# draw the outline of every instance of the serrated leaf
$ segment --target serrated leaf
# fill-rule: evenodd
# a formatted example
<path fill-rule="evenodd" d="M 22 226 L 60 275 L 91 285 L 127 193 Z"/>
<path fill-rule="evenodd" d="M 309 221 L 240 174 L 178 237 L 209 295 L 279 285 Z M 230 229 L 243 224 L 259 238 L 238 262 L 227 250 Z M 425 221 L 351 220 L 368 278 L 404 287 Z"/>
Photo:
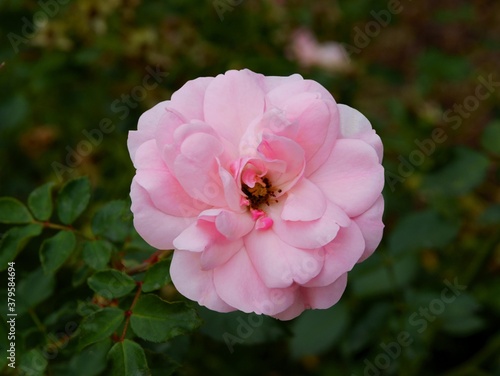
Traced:
<path fill-rule="evenodd" d="M 117 342 L 111 349 L 108 354 L 108 358 L 112 361 L 112 376 L 149 376 L 151 375 L 143 348 L 139 345 L 131 340 L 126 339 L 122 342 Z"/>
<path fill-rule="evenodd" d="M 110 259 L 112 252 L 113 247 L 111 243 L 103 240 L 96 240 L 94 241 L 90 241 L 85 243 L 83 247 L 82 256 L 85 263 L 92 268 L 97 270 L 104 269 L 107 265 Z"/>
<path fill-rule="evenodd" d="M 140 297 L 132 312 L 130 319 L 130 323 L 132 328 L 137 335 L 142 338 L 154 342 L 164 342 L 175 336 L 188 333 L 201 325 L 201 321 L 194 310 L 190 308 L 184 303 L 169 303 L 164 301 L 156 295 L 148 294 Z"/>
<path fill-rule="evenodd" d="M 124 241 L 129 234 L 132 227 L 132 215 L 130 211 L 129 206 L 125 201 L 117 201 L 113 201 L 106 204 L 96 212 L 92 220 L 92 230 L 95 235 L 104 237 L 112 241 L 119 242 Z"/>
<path fill-rule="evenodd" d="M 25 372 L 21 373 L 26 376 L 44 376 L 44 371 L 48 365 L 48 361 L 43 355 L 41 351 L 37 349 L 32 349 L 21 357 L 19 364 L 19 368 Z"/>
<path fill-rule="evenodd" d="M 98 271 L 88 279 L 88 284 L 90 288 L 100 295 L 106 298 L 118 298 L 126 295 L 132 291 L 136 285 L 134 279 L 122 272 L 112 269 L 107 269 L 109 270 Z"/>
<path fill-rule="evenodd" d="M 58 216 L 62 223 L 67 225 L 73 222 L 81 215 L 88 205 L 90 198 L 90 181 L 85 177 L 69 180 L 62 188 L 57 198 L 57 210 Z"/>
<path fill-rule="evenodd" d="M 42 225 L 36 224 L 32 224 L 22 227 L 14 227 L 10 229 L 5 233 L 0 241 L 0 272 L 8 268 L 8 262 L 14 260 L 18 253 L 21 251 L 31 238 L 38 236 L 42 231 Z"/>
<path fill-rule="evenodd" d="M 389 249 L 396 254 L 398 253 L 409 252 L 426 248 L 439 248 L 447 245 L 456 237 L 460 228 L 460 224 L 456 222 L 452 222 L 443 218 L 435 210 L 428 210 L 424 211 L 411 213 L 402 218 L 389 236 Z"/>
<path fill-rule="evenodd" d="M 107 365 L 107 355 L 113 343 L 109 337 L 100 341 L 86 347 L 81 351 L 72 355 L 70 361 L 65 363 L 59 363 L 51 364 L 51 368 L 54 373 L 52 374 L 59 376 L 95 376 L 102 375 Z"/>
<path fill-rule="evenodd" d="M 171 282 L 170 273 L 169 275 L 170 261 L 166 259 L 158 262 L 150 267 L 146 273 L 142 287 L 142 292 L 149 292 L 160 289 L 163 286 Z"/>
<path fill-rule="evenodd" d="M 89 345 L 110 337 L 117 329 L 124 320 L 124 311 L 118 308 L 112 307 L 106 307 L 96 312 L 84 317 L 80 326 L 79 348 L 82 349 Z"/>
<path fill-rule="evenodd" d="M 16 297 L 17 297 L 16 306 L 18 314 L 24 312 L 40 303 L 53 294 L 55 283 L 54 275 L 45 275 L 41 267 L 26 275 L 21 277 L 17 286 Z"/>
<path fill-rule="evenodd" d="M 0 197 L 0 223 L 11 224 L 25 224 L 33 222 L 33 218 L 28 210 L 25 205 L 18 200 L 14 198 L 10 197 Z"/>
<path fill-rule="evenodd" d="M 54 182 L 50 182 L 43 185 L 32 191 L 28 198 L 28 206 L 31 211 L 36 218 L 41 221 L 47 221 L 51 217 L 53 209 L 52 194 L 52 190 L 54 186 Z"/>
<path fill-rule="evenodd" d="M 45 273 L 50 274 L 58 270 L 64 263 L 74 250 L 76 245 L 76 239 L 74 233 L 70 231 L 60 231 L 54 236 L 44 241 L 41 246 L 39 254 L 41 263 Z"/>
<path fill-rule="evenodd" d="M 290 343 L 291 354 L 295 359 L 303 356 L 320 354 L 333 346 L 347 328 L 349 319 L 347 309 L 343 303 L 339 303 L 334 306 L 326 310 L 308 310 L 301 314 L 293 323 L 292 331 L 294 335 Z"/>

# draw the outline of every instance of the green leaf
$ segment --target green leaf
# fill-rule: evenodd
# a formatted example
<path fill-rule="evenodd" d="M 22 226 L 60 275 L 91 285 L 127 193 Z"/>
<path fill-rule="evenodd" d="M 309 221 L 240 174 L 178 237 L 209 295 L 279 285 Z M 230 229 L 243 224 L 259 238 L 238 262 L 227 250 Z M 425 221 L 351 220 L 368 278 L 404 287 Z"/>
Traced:
<path fill-rule="evenodd" d="M 64 263 L 74 250 L 76 245 L 76 239 L 74 233 L 70 231 L 60 231 L 54 236 L 44 241 L 41 246 L 39 254 L 41 263 L 45 273 L 49 274 L 57 271 Z"/>
<path fill-rule="evenodd" d="M 151 375 L 143 348 L 139 345 L 131 340 L 126 339 L 122 342 L 117 342 L 111 349 L 108 354 L 108 358 L 112 360 L 112 376 L 149 376 Z"/>
<path fill-rule="evenodd" d="M 102 236 L 112 241 L 121 242 L 129 235 L 132 227 L 132 215 L 130 211 L 129 206 L 125 201 L 120 201 L 112 201 L 104 205 L 94 216 L 92 220 L 92 231 L 97 236 Z"/>
<path fill-rule="evenodd" d="M 290 342 L 290 347 L 293 358 L 297 358 L 309 355 L 314 355 L 319 354 L 331 348 L 340 338 L 342 334 L 348 327 L 349 317 L 347 309 L 343 303 L 338 303 L 330 309 L 324 310 L 308 310 L 301 314 L 293 323 L 292 330 L 294 335 Z"/>
<path fill-rule="evenodd" d="M 107 266 L 111 256 L 113 247 L 111 243 L 103 240 L 97 240 L 93 241 L 89 241 L 84 244 L 82 253 L 83 259 L 87 265 L 94 269 L 98 270 L 103 269 Z"/>
<path fill-rule="evenodd" d="M 23 375 L 28 376 L 44 376 L 44 372 L 48 365 L 48 361 L 43 355 L 41 351 L 37 349 L 32 349 L 21 357 L 19 364 L 19 368 L 24 371 Z"/>
<path fill-rule="evenodd" d="M 109 270 L 98 271 L 88 279 L 88 284 L 90 288 L 100 295 L 106 298 L 118 298 L 126 295 L 132 291 L 136 285 L 134 279 L 122 272 L 112 269 L 107 269 Z"/>
<path fill-rule="evenodd" d="M 16 295 L 17 299 L 16 303 L 17 313 L 21 313 L 26 311 L 30 308 L 34 307 L 52 295 L 55 285 L 55 280 L 53 275 L 46 275 L 43 271 L 41 267 L 31 273 L 20 278 L 17 287 Z"/>
<path fill-rule="evenodd" d="M 484 181 L 489 165 L 489 161 L 487 157 L 481 153 L 467 148 L 460 147 L 456 149 L 456 158 L 439 171 L 429 174 L 424 178 L 422 186 L 422 191 L 429 195 L 456 196 L 466 194 L 475 188 Z"/>
<path fill-rule="evenodd" d="M 201 321 L 194 310 L 190 308 L 184 303 L 169 303 L 164 301 L 157 296 L 152 294 L 148 294 L 140 297 L 132 312 L 130 323 L 133 330 L 138 336 L 149 341 L 156 342 L 164 342 L 175 336 L 188 333 L 201 325 Z"/>
<path fill-rule="evenodd" d="M 443 218 L 435 211 L 431 209 L 419 212 L 411 213 L 403 217 L 397 224 L 388 239 L 389 249 L 396 254 L 400 253 L 409 252 L 426 248 L 439 248 L 448 245 L 457 235 L 460 228 L 459 223 L 450 221 Z"/>
<path fill-rule="evenodd" d="M 52 190 L 54 186 L 54 182 L 50 182 L 43 185 L 32 191 L 28 198 L 28 204 L 29 208 L 33 214 L 38 220 L 43 221 L 47 221 L 51 217 L 53 209 L 52 194 Z"/>
<path fill-rule="evenodd" d="M 36 224 L 32 224 L 22 227 L 14 227 L 10 229 L 5 233 L 0 241 L 0 271 L 7 269 L 8 263 L 15 259 L 18 253 L 23 249 L 30 239 L 39 235 L 42 231 L 42 225 Z"/>
<path fill-rule="evenodd" d="M 51 369 L 53 370 L 53 374 L 59 376 L 95 376 L 102 375 L 107 365 L 107 355 L 113 343 L 110 338 L 106 338 L 87 347 L 81 351 L 72 355 L 69 362 L 51 364 Z"/>
<path fill-rule="evenodd" d="M 151 266 L 146 273 L 142 287 L 142 292 L 149 292 L 160 289 L 163 286 L 171 282 L 169 271 L 170 265 L 170 260 L 164 259 Z"/>
<path fill-rule="evenodd" d="M 124 320 L 125 316 L 123 310 L 113 307 L 106 307 L 84 318 L 80 326 L 81 332 L 79 338 L 79 350 L 89 345 L 110 337 L 117 329 Z"/>
<path fill-rule="evenodd" d="M 492 153 L 496 154 L 500 154 L 500 121 L 496 121 L 489 124 L 485 129 L 482 135 L 481 141 L 483 148 Z"/>
<path fill-rule="evenodd" d="M 95 376 L 100 374 L 107 367 L 107 355 L 112 345 L 111 339 L 107 338 L 87 347 L 81 352 L 72 357 L 70 364 L 70 376 Z"/>
<path fill-rule="evenodd" d="M 28 210 L 25 205 L 18 200 L 14 198 L 10 197 L 0 197 L 0 223 L 13 224 L 24 224 L 28 223 L 33 222 L 33 218 Z"/>
<path fill-rule="evenodd" d="M 90 181 L 85 177 L 69 180 L 62 188 L 57 199 L 57 210 L 58 216 L 61 222 L 68 225 L 75 221 L 82 213 L 86 208 L 90 199 Z"/>

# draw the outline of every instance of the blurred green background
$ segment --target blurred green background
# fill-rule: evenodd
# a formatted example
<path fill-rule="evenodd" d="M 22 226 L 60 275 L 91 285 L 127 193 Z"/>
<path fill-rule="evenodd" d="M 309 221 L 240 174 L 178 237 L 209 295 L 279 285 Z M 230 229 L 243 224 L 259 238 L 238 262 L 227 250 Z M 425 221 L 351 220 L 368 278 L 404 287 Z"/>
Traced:
<path fill-rule="evenodd" d="M 126 147 L 127 131 L 135 128 L 140 114 L 182 86 L 186 81 L 201 76 L 213 76 L 231 69 L 247 68 L 268 75 L 300 74 L 323 84 L 339 103 L 349 104 L 367 116 L 383 141 L 386 184 L 385 236 L 376 254 L 350 272 L 347 291 L 339 304 L 328 311 L 307 312 L 290 323 L 241 314 L 222 315 L 198 308 L 205 323 L 194 335 L 179 337 L 154 349 L 180 362 L 179 375 L 500 375 L 500 191 L 498 187 L 500 151 L 500 3 L 492 0 L 406 1 L 365 1 L 222 0 L 208 1 L 182 0 L 156 1 L 124 0 L 27 1 L 3 0 L 0 4 L 0 86 L 0 196 L 13 196 L 23 201 L 41 183 L 88 175 L 94 188 L 92 203 L 95 207 L 109 200 L 126 198 L 134 171 Z M 302 63 L 292 45 L 295 31 L 307 28 L 321 43 L 340 42 L 349 50 L 349 61 L 339 68 Z M 100 365 L 83 370 L 76 366 L 78 354 L 70 346 L 47 364 L 46 375 L 107 375 Z M 86 136 L 81 132 L 95 130 L 106 117 L 114 128 L 79 161 L 69 168 L 66 159 Z M 149 68 L 168 73 L 154 89 L 140 91 Z M 57 292 L 41 311 L 47 316 L 61 307 Z M 448 283 L 467 287 L 459 289 L 446 300 L 441 295 Z M 27 318 L 23 342 L 29 348 L 31 322 Z M 19 276 L 35 264 L 17 264 Z M 126 95 L 136 95 L 121 111 Z M 48 325 L 57 330 L 57 320 Z"/>

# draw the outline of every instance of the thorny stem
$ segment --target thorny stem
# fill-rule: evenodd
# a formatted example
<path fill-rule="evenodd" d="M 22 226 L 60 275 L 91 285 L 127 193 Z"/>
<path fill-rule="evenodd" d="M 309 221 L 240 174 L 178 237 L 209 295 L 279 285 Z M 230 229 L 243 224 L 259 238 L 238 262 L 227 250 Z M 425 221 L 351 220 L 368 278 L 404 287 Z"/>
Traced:
<path fill-rule="evenodd" d="M 138 265 L 125 270 L 125 273 L 129 275 L 137 274 L 146 271 L 151 265 L 156 263 L 157 262 L 162 258 L 172 252 L 172 250 L 157 250 L 157 251 L 153 253 L 150 257 Z"/>
<path fill-rule="evenodd" d="M 46 222 L 40 221 L 34 221 L 33 223 L 39 224 L 46 228 L 69 231 L 74 232 L 75 234 L 80 236 L 88 240 L 95 240 L 95 238 L 87 235 L 71 226 L 67 226 L 59 224 L 49 222 L 45 221 Z"/>
<path fill-rule="evenodd" d="M 141 293 L 143 281 L 139 281 L 135 283 L 137 284 L 137 290 L 133 300 L 129 309 L 125 313 L 126 319 L 122 334 L 119 340 L 119 342 L 123 342 L 124 341 L 129 324 L 131 315 L 132 315 L 132 311 L 136 304 L 139 297 Z"/>

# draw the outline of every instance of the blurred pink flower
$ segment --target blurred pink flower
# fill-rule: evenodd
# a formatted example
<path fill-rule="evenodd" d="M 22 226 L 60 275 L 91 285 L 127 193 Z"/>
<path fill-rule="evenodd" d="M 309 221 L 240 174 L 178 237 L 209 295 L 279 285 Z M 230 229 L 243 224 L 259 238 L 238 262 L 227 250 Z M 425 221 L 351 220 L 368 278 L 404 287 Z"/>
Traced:
<path fill-rule="evenodd" d="M 368 257 L 376 248 L 382 237 L 383 189 L 382 143 L 366 118 L 356 110 L 344 105 L 338 105 L 328 91 L 315 81 L 305 80 L 299 75 L 284 77 L 266 77 L 247 70 L 230 71 L 216 77 L 199 78 L 188 82 L 167 101 L 161 102 L 140 117 L 137 131 L 131 131 L 128 140 L 130 154 L 137 171 L 131 186 L 132 208 L 136 230 L 149 244 L 160 249 L 175 249 L 170 271 L 173 282 L 180 293 L 206 307 L 221 312 L 237 310 L 269 315 L 282 319 L 293 319 L 305 309 L 328 308 L 339 300 L 346 286 L 348 272 L 358 262 Z"/>
<path fill-rule="evenodd" d="M 316 66 L 331 71 L 342 71 L 350 68 L 350 60 L 345 49 L 340 43 L 334 42 L 328 42 L 321 44 L 317 41 L 314 35 L 308 29 L 299 29 L 292 34 L 292 40 L 290 48 L 293 56 L 301 66 L 306 67 Z"/>

